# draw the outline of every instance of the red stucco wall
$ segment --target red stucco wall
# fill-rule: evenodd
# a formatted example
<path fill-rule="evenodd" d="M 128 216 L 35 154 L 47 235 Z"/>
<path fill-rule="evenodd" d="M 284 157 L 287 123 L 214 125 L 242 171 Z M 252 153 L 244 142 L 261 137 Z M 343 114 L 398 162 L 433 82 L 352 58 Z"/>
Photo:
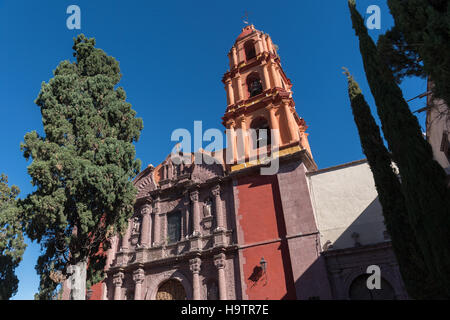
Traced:
<path fill-rule="evenodd" d="M 237 184 L 238 208 L 237 217 L 242 241 L 241 245 L 255 245 L 242 249 L 245 292 L 249 300 L 264 299 L 274 300 L 283 299 L 296 299 L 287 242 L 273 241 L 282 238 L 286 235 L 279 190 L 276 176 L 262 176 L 256 175 L 239 178 Z M 267 273 L 263 274 L 259 268 L 262 256 L 267 262 Z M 270 243 L 256 245 L 262 242 Z"/>
<path fill-rule="evenodd" d="M 102 300 L 102 283 L 104 282 L 99 282 L 91 287 L 92 293 L 89 300 Z"/>

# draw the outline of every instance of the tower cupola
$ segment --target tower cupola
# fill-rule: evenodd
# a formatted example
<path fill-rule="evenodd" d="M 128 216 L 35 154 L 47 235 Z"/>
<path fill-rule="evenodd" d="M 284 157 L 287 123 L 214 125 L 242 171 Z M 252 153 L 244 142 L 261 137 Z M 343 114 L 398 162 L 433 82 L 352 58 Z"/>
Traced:
<path fill-rule="evenodd" d="M 269 35 L 256 29 L 253 25 L 247 25 L 242 30 L 228 54 L 229 62 L 229 69 L 224 75 L 222 80 L 225 85 L 227 97 L 227 108 L 222 122 L 231 132 L 230 150 L 233 150 L 233 158 L 235 162 L 252 161 L 252 155 L 258 154 L 259 145 L 246 132 L 250 129 L 259 130 L 259 125 L 272 130 L 271 137 L 264 140 L 257 132 L 257 141 L 262 139 L 272 145 L 266 147 L 272 149 L 275 143 L 282 154 L 306 149 L 312 159 L 306 131 L 307 126 L 304 120 L 297 114 L 292 96 L 292 83 L 283 70 L 276 46 Z M 239 136 L 234 133 L 238 130 L 245 133 Z M 237 148 L 240 144 L 244 148 Z"/>

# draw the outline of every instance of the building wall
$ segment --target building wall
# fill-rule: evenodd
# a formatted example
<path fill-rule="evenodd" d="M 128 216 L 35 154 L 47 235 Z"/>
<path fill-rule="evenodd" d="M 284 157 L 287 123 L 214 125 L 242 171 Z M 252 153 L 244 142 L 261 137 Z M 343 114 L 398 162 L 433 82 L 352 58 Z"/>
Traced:
<path fill-rule="evenodd" d="M 341 166 L 322 170 L 308 174 L 308 182 L 318 228 L 320 232 L 320 240 L 322 248 L 330 243 L 334 249 L 339 249 L 355 247 L 355 244 L 366 245 L 385 241 L 385 232 L 384 219 L 382 215 L 382 210 L 375 187 L 372 174 L 366 160 L 355 162 Z M 356 232 L 360 237 L 355 237 Z"/>
<path fill-rule="evenodd" d="M 442 99 L 435 99 L 430 95 L 427 100 L 427 104 L 429 108 L 427 112 L 426 126 L 427 130 L 427 140 L 432 147 L 434 159 L 445 169 L 447 169 L 447 173 L 450 174 L 450 162 L 443 149 L 443 137 L 446 132 L 447 144 L 448 146 L 450 142 L 450 112 L 448 107 Z"/>
<path fill-rule="evenodd" d="M 91 291 L 91 296 L 90 294 L 89 300 L 102 300 L 102 294 L 103 286 L 103 282 L 99 282 L 99 283 L 93 285 L 90 289 Z"/>
<path fill-rule="evenodd" d="M 292 268 L 290 262 L 288 249 L 286 241 L 280 241 L 286 234 L 284 220 L 282 211 L 278 184 L 276 176 L 262 176 L 257 174 L 238 178 L 235 184 L 235 197 L 237 197 L 238 206 L 236 215 L 238 237 L 242 267 L 243 290 L 243 298 L 252 300 L 259 299 L 296 299 L 295 290 L 292 279 Z M 265 275 L 260 268 L 260 262 L 263 257 L 267 263 L 267 271 Z"/>
<path fill-rule="evenodd" d="M 310 173 L 299 159 L 280 162 L 280 172 L 275 176 L 262 176 L 258 172 L 237 174 L 232 182 L 222 184 L 222 198 L 227 218 L 227 229 L 233 230 L 233 241 L 238 247 L 236 254 L 227 255 L 225 271 L 227 294 L 228 299 L 260 300 L 299 299 L 348 299 L 348 289 L 355 278 L 365 273 L 367 266 L 374 264 L 381 266 L 383 279 L 389 282 L 395 290 L 396 297 L 400 299 L 407 298 L 390 242 L 385 237 L 383 219 L 370 169 L 365 160 Z M 183 252 L 178 264 L 150 265 L 145 268 L 145 275 L 143 299 L 154 299 L 158 286 L 169 278 L 176 278 L 184 284 L 188 299 L 192 299 L 192 274 L 189 268 L 189 256 L 183 257 Z M 208 284 L 217 280 L 217 269 L 211 256 L 204 256 L 202 260 L 200 275 L 201 289 L 201 299 L 208 299 Z M 122 288 L 122 299 L 133 294 L 132 268 L 126 270 Z M 161 213 L 168 212 L 177 207 L 178 201 L 161 199 Z M 107 281 L 107 299 L 113 299 L 113 285 L 110 277 Z M 94 287 L 91 299 L 101 298 L 101 284 Z M 199 201 L 209 195 L 208 189 L 200 188 Z M 263 257 L 267 264 L 266 273 L 262 272 L 260 262 Z M 323 249 L 328 240 L 334 246 Z M 207 237 L 211 229 L 207 228 L 202 230 Z M 351 237 L 358 232 L 359 238 Z M 227 192 L 227 184 L 232 191 Z M 168 245 L 167 253 L 172 249 Z"/>
<path fill-rule="evenodd" d="M 292 267 L 293 280 L 296 290 L 297 299 L 309 299 L 314 298 L 329 299 L 331 296 L 325 265 L 320 253 L 319 235 L 316 222 L 314 215 L 306 177 L 307 169 L 301 161 L 291 161 L 286 163 L 281 163 L 280 170 L 277 176 L 278 182 L 280 189 L 282 209 L 286 226 L 286 234 L 289 251 L 289 256 Z"/>
<path fill-rule="evenodd" d="M 318 228 L 320 232 L 320 240 L 322 252 L 321 257 L 325 262 L 332 294 L 332 298 L 341 300 L 350 299 L 350 287 L 359 277 L 368 278 L 367 268 L 372 265 L 378 266 L 381 272 L 381 276 L 387 287 L 392 287 L 390 291 L 385 288 L 381 291 L 371 292 L 366 288 L 361 289 L 366 292 L 366 298 L 370 296 L 374 299 L 383 299 L 389 297 L 396 299 L 408 299 L 408 297 L 389 238 L 386 232 L 382 210 L 375 187 L 371 170 L 365 159 L 307 174 L 310 193 Z"/>
<path fill-rule="evenodd" d="M 331 295 L 325 263 L 320 254 L 319 236 L 308 188 L 306 175 L 307 169 L 300 159 L 281 160 L 278 174 L 271 176 L 264 176 L 257 173 L 239 175 L 235 182 L 236 214 L 238 243 L 240 247 L 240 260 L 242 261 L 243 297 L 247 299 L 309 299 L 313 298 L 330 299 Z M 267 281 L 262 274 L 260 280 L 255 281 L 259 263 L 262 257 L 267 261 Z"/>
<path fill-rule="evenodd" d="M 331 250 L 324 252 L 324 257 L 326 261 L 334 299 L 342 300 L 346 300 L 350 299 L 350 288 L 355 279 L 361 276 L 367 277 L 369 276 L 366 272 L 368 266 L 375 265 L 379 267 L 381 278 L 391 286 L 393 292 L 389 299 L 403 300 L 408 298 L 395 256 L 389 241 L 372 245 L 366 245 L 354 248 L 345 249 Z M 382 296 L 382 291 L 373 292 L 373 296 Z M 382 285 L 380 289 L 385 290 L 389 289 Z"/>

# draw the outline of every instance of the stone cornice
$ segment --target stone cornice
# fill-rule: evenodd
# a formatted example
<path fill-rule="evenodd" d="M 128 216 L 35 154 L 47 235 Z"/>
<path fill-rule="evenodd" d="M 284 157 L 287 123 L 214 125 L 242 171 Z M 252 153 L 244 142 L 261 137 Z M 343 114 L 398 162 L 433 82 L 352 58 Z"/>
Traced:
<path fill-rule="evenodd" d="M 298 151 L 284 155 L 280 155 L 279 158 L 280 163 L 284 163 L 292 161 L 296 161 L 301 160 L 309 171 L 313 171 L 317 170 L 317 165 L 310 154 L 306 149 L 303 149 Z M 268 164 L 260 163 L 262 164 L 257 164 L 239 169 L 234 171 L 229 172 L 228 176 L 234 178 L 241 175 L 245 175 L 256 172 L 262 167 Z M 279 151 L 281 154 L 283 150 L 293 147 L 299 147 L 299 140 L 291 144 L 282 146 Z"/>
<path fill-rule="evenodd" d="M 266 52 L 261 52 L 257 57 L 253 58 L 248 61 L 241 62 L 240 64 L 235 66 L 230 70 L 225 73 L 222 78 L 222 82 L 225 84 L 228 80 L 234 78 L 242 72 L 244 72 L 249 69 L 253 68 L 258 65 L 262 65 L 273 59 L 278 66 L 282 70 L 281 66 L 279 57 L 272 53 Z M 291 84 L 289 79 L 286 76 L 283 70 L 282 74 L 289 84 Z"/>
<path fill-rule="evenodd" d="M 128 263 L 127 265 L 113 266 L 105 272 L 109 275 L 112 276 L 117 273 L 132 272 L 137 269 L 144 268 L 144 269 L 151 268 L 159 266 L 172 266 L 178 263 L 189 263 L 189 259 L 190 260 L 194 258 L 206 259 L 213 258 L 217 255 L 223 253 L 228 255 L 236 252 L 239 248 L 237 244 L 234 244 L 226 246 L 214 247 L 205 250 L 193 251 L 189 251 L 183 254 L 159 259 L 150 261 L 139 261 Z M 150 249 L 144 249 L 147 250 L 152 250 Z"/>
<path fill-rule="evenodd" d="M 182 197 L 187 192 L 193 191 L 197 189 L 206 188 L 215 184 L 221 183 L 230 179 L 226 175 L 226 171 L 224 176 L 217 176 L 209 179 L 201 183 L 189 181 L 181 186 L 179 185 L 174 185 L 163 190 L 158 189 L 151 191 L 145 196 L 137 199 L 135 206 L 139 204 L 139 205 L 143 205 L 145 200 L 149 198 L 153 198 L 157 196 L 161 197 L 161 201 L 169 199 L 175 200 Z"/>
<path fill-rule="evenodd" d="M 266 90 L 260 94 L 243 101 L 228 106 L 225 114 L 222 118 L 224 127 L 227 120 L 237 116 L 237 115 L 251 112 L 259 108 L 265 107 L 269 103 L 273 104 L 278 102 L 282 99 L 290 99 L 292 105 L 296 105 L 292 99 L 292 92 L 286 90 L 282 88 L 274 88 Z"/>
<path fill-rule="evenodd" d="M 367 245 L 363 245 L 356 247 L 347 248 L 339 249 L 330 249 L 326 251 L 320 253 L 326 257 L 330 257 L 340 255 L 353 255 L 356 253 L 361 253 L 366 254 L 371 251 L 376 251 L 388 248 L 392 248 L 392 244 L 391 241 L 386 241 L 378 243 Z"/>

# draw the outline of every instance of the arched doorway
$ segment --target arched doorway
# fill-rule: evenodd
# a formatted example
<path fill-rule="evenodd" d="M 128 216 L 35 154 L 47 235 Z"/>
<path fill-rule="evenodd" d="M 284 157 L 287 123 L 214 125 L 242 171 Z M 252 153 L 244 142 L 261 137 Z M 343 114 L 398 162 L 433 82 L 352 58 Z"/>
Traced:
<path fill-rule="evenodd" d="M 166 281 L 160 286 L 156 295 L 156 300 L 186 300 L 186 293 L 183 286 L 180 281 L 179 281 L 175 279 L 171 279 Z"/>
<path fill-rule="evenodd" d="M 393 288 L 390 283 L 383 278 L 381 278 L 381 289 L 375 289 L 371 290 L 367 288 L 367 284 L 366 283 L 369 275 L 365 274 L 361 275 L 354 279 L 350 286 L 349 291 L 349 298 L 352 300 L 395 300 L 395 293 Z"/>

